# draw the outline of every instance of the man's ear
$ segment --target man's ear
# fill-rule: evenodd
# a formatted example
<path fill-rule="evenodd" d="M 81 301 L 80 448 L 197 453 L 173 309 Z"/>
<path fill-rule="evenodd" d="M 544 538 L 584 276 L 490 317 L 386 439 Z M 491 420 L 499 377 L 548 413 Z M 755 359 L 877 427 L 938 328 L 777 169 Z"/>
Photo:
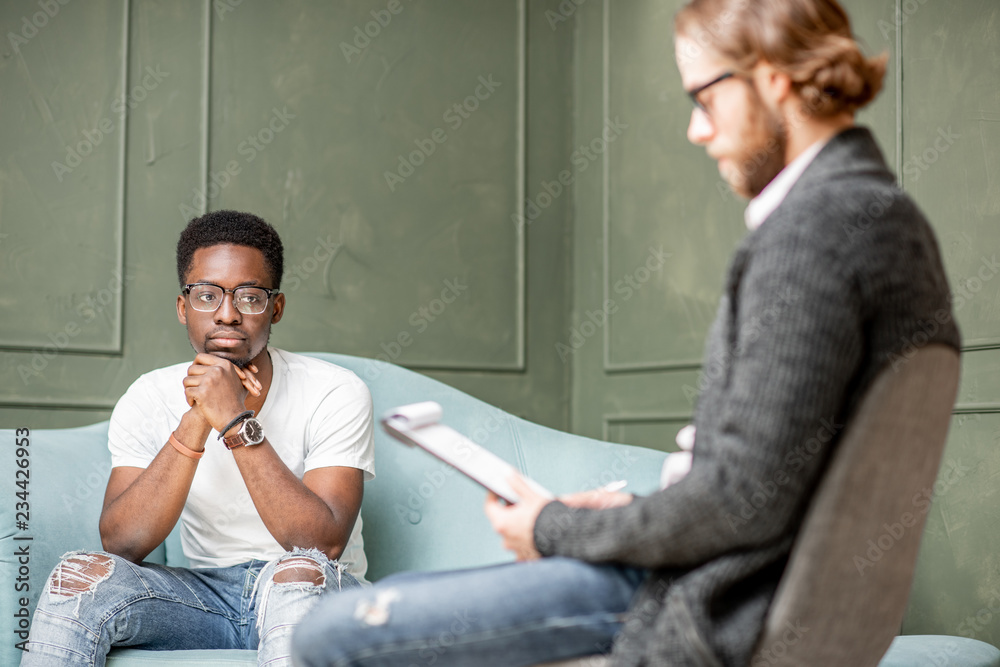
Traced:
<path fill-rule="evenodd" d="M 285 297 L 284 293 L 278 293 L 273 300 L 273 311 L 271 321 L 272 324 L 279 322 L 283 315 L 285 304 Z"/>
<path fill-rule="evenodd" d="M 177 297 L 176 307 L 178 319 L 180 323 L 186 326 L 186 297 L 182 294 Z"/>
<path fill-rule="evenodd" d="M 761 61 L 754 67 L 753 76 L 755 85 L 762 99 L 772 108 L 779 108 L 789 97 L 792 93 L 792 82 L 789 75 L 777 69 L 767 61 Z"/>

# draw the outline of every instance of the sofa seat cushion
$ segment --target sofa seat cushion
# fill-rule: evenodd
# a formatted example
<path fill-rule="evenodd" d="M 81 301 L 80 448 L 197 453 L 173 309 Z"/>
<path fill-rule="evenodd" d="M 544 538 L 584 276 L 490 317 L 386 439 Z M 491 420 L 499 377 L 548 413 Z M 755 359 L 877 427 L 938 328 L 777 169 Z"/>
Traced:
<path fill-rule="evenodd" d="M 1000 667 L 1000 649 L 981 641 L 957 636 L 925 635 L 910 635 L 896 637 L 878 667 L 935 667 L 939 665 L 953 667 Z"/>
<path fill-rule="evenodd" d="M 169 651 L 151 651 L 132 649 L 113 649 L 108 656 L 106 667 L 137 667 L 167 665 L 176 665 L 186 667 L 235 667 L 240 666 L 255 667 L 257 663 L 257 652 L 250 650 L 191 650 Z"/>
<path fill-rule="evenodd" d="M 878 667 L 935 667 L 943 665 L 950 667 L 1000 667 L 1000 650 L 987 643 L 962 637 L 927 635 L 897 636 Z M 172 664 L 187 667 L 243 666 L 252 667 L 256 664 L 256 652 L 235 650 L 163 651 L 146 651 L 131 649 L 115 649 L 109 656 L 107 667 L 137 667 Z M 600 667 L 607 663 L 590 657 L 582 659 L 548 664 L 549 667 Z"/>

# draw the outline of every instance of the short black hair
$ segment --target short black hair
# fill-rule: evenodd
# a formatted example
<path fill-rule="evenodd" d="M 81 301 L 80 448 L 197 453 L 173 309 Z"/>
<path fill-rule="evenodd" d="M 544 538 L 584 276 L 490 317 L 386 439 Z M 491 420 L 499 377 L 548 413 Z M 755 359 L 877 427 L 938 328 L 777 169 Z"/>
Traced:
<path fill-rule="evenodd" d="M 179 283 L 182 290 L 186 282 L 186 276 L 191 267 L 195 251 L 201 248 L 224 244 L 229 244 L 250 247 L 261 251 L 271 274 L 272 288 L 279 289 L 283 270 L 283 245 L 277 232 L 271 225 L 256 215 L 230 210 L 220 210 L 211 212 L 191 220 L 181 234 L 177 245 L 176 258 Z"/>

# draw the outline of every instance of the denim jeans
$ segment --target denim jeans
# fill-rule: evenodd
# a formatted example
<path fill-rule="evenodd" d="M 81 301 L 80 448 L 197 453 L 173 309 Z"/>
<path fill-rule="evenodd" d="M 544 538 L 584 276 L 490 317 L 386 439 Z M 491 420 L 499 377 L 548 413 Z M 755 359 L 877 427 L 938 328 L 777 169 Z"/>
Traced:
<path fill-rule="evenodd" d="M 646 575 L 646 570 L 608 565 L 594 565 L 571 559 L 554 557 L 533 561 L 451 572 L 406 574 L 387 577 L 373 587 L 324 599 L 296 630 L 293 639 L 294 664 L 306 667 L 363 667 L 412 666 L 511 667 L 608 652 L 632 598 Z"/>
<path fill-rule="evenodd" d="M 324 594 L 360 584 L 336 562 L 315 550 L 296 550 L 269 562 L 257 560 L 226 568 L 187 569 L 144 563 L 138 565 L 117 556 L 101 552 L 67 554 L 51 574 L 32 619 L 27 650 L 22 656 L 22 667 L 66 665 L 103 666 L 109 649 L 119 646 L 154 650 L 211 649 L 258 649 L 258 664 L 276 667 L 291 664 L 289 653 L 292 629 Z M 273 581 L 276 572 L 290 572 L 278 578 L 282 583 Z"/>

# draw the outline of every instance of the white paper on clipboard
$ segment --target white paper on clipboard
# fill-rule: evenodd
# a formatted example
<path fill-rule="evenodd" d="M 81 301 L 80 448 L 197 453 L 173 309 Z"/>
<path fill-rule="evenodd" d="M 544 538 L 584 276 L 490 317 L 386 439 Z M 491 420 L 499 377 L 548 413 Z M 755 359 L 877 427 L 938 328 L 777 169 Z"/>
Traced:
<path fill-rule="evenodd" d="M 448 426 L 439 423 L 443 412 L 439 403 L 428 401 L 398 407 L 386 413 L 381 420 L 386 431 L 407 445 L 419 447 L 453 467 L 509 503 L 516 503 L 520 498 L 507 481 L 507 476 L 518 472 L 515 467 Z M 535 481 L 525 478 L 528 484 L 537 492 L 546 498 L 553 499 L 554 495 Z"/>

